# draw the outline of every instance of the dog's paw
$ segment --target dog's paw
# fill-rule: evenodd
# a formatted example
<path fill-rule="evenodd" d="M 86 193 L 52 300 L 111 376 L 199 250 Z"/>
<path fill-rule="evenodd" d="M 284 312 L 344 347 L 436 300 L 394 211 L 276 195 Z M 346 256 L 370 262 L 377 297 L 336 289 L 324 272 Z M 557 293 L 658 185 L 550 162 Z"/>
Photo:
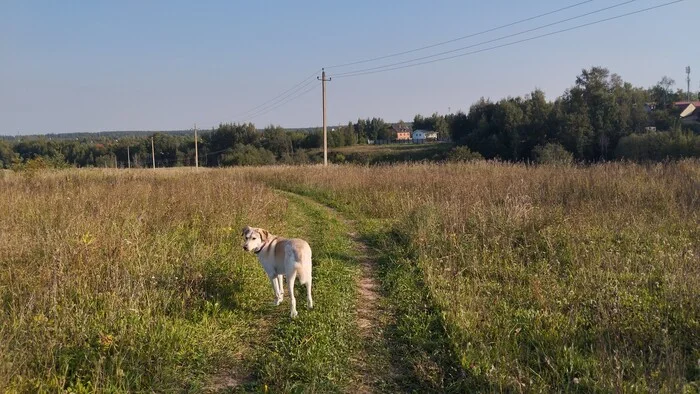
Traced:
<path fill-rule="evenodd" d="M 296 318 L 298 315 L 297 311 L 296 310 L 292 310 L 290 315 L 292 319 Z"/>
<path fill-rule="evenodd" d="M 283 301 L 283 299 L 281 298 L 274 300 L 274 306 L 279 306 Z"/>
<path fill-rule="evenodd" d="M 309 303 L 308 305 L 307 303 L 307 309 L 313 309 L 314 305 L 313 307 L 313 303 Z"/>

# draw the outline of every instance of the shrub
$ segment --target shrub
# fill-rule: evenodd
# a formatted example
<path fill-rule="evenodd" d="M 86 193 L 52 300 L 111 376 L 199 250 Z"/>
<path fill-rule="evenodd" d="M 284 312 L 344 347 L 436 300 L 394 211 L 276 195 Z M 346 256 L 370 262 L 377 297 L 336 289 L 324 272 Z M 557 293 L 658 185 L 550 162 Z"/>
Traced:
<path fill-rule="evenodd" d="M 533 150 L 533 158 L 536 163 L 541 164 L 553 164 L 568 165 L 573 163 L 573 154 L 565 149 L 561 144 L 555 143 L 546 143 L 548 144 L 536 146 Z"/>
<path fill-rule="evenodd" d="M 447 155 L 447 160 L 451 162 L 466 162 L 479 160 L 483 160 L 483 157 L 480 153 L 471 151 L 468 147 L 464 146 L 454 147 Z"/>
<path fill-rule="evenodd" d="M 275 163 L 275 157 L 273 153 L 263 148 L 257 148 L 251 145 L 244 145 L 240 144 L 235 146 L 232 152 L 226 154 L 222 156 L 221 164 L 225 166 L 244 166 L 267 165 Z"/>
<path fill-rule="evenodd" d="M 341 153 L 336 153 L 333 157 L 331 161 L 334 163 L 338 164 L 342 164 L 346 162 L 346 157 Z"/>
<path fill-rule="evenodd" d="M 677 131 L 667 132 L 651 131 L 643 134 L 634 134 L 621 138 L 615 152 L 617 158 L 641 161 L 672 159 L 687 157 L 700 157 L 700 136 L 696 135 L 691 132 L 683 132 Z"/>

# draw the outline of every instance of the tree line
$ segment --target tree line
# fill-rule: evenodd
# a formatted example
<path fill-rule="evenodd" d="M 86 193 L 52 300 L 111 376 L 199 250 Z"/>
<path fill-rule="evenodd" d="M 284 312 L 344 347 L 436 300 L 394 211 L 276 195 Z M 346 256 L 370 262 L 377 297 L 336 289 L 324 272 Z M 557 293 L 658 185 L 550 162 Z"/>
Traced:
<path fill-rule="evenodd" d="M 605 68 L 591 67 L 576 77 L 574 85 L 553 101 L 548 101 L 540 89 L 522 97 L 510 97 L 497 101 L 482 98 L 471 106 L 468 113 L 416 115 L 411 125 L 414 130 L 422 129 L 436 131 L 440 139 L 450 139 L 460 148 L 449 154 L 433 159 L 472 159 L 480 157 L 514 161 L 578 161 L 591 162 L 616 159 L 649 160 L 700 156 L 700 123 L 682 123 L 675 102 L 684 100 L 686 93 L 679 89 L 673 92 L 674 81 L 666 76 L 652 88 L 635 87 Z M 123 134 L 87 136 L 82 134 L 71 138 L 28 137 L 16 139 L 0 139 L 0 168 L 11 168 L 31 164 L 53 167 L 150 167 L 155 157 L 157 167 L 190 166 L 195 165 L 195 143 L 193 134 L 179 132 L 174 134 L 156 133 L 150 136 L 131 136 Z M 202 133 L 199 142 L 199 165 L 214 166 L 315 163 L 321 160 L 322 133 L 319 128 L 304 130 L 288 130 L 272 125 L 259 131 L 252 123 L 227 123 Z M 349 121 L 347 125 L 329 128 L 328 144 L 330 148 L 381 141 L 388 142 L 396 138 L 390 124 L 378 117 Z M 152 155 L 151 138 L 156 155 Z"/>
<path fill-rule="evenodd" d="M 583 71 L 576 79 L 575 84 L 553 102 L 547 101 L 542 90 L 536 90 L 524 97 L 511 97 L 494 102 L 483 98 L 471 106 L 469 112 L 445 116 L 447 126 L 456 144 L 463 145 L 487 158 L 499 158 L 505 160 L 518 161 L 534 159 L 546 148 L 568 153 L 576 160 L 590 162 L 615 159 L 659 160 L 671 157 L 700 156 L 700 124 L 684 124 L 679 117 L 681 110 L 672 104 L 686 99 L 686 93 L 680 90 L 671 91 L 672 81 L 667 77 L 650 89 L 634 87 L 605 68 L 595 67 Z"/>

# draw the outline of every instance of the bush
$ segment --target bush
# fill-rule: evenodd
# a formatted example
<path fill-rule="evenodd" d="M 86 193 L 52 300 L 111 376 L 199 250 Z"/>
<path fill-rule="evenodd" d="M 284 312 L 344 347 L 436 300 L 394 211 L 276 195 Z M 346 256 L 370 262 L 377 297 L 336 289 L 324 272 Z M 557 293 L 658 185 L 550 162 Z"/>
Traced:
<path fill-rule="evenodd" d="M 536 146 L 533 150 L 533 159 L 538 164 L 552 164 L 569 165 L 573 163 L 573 154 L 565 149 L 561 144 L 555 143 L 548 143 L 548 144 Z"/>
<path fill-rule="evenodd" d="M 251 145 L 242 145 L 240 144 L 235 146 L 232 152 L 226 154 L 222 156 L 221 164 L 225 166 L 248 166 L 267 165 L 275 163 L 275 157 L 273 153 L 263 148 L 257 148 Z"/>
<path fill-rule="evenodd" d="M 302 149 L 297 149 L 294 153 L 290 154 L 286 153 L 282 154 L 279 160 L 279 163 L 289 165 L 299 165 L 310 164 L 311 160 L 306 150 Z"/>
<path fill-rule="evenodd" d="M 479 160 L 483 160 L 483 157 L 480 153 L 471 151 L 468 147 L 464 146 L 454 147 L 447 155 L 447 160 L 451 162 L 466 162 Z"/>
<path fill-rule="evenodd" d="M 369 165 L 372 161 L 372 157 L 369 153 L 363 152 L 356 152 L 348 155 L 347 160 L 348 161 L 354 164 L 365 165 Z"/>
<path fill-rule="evenodd" d="M 58 154 L 54 157 L 47 157 L 39 156 L 23 161 L 17 156 L 12 161 L 11 169 L 17 172 L 21 171 L 32 172 L 50 168 L 66 168 L 70 167 L 65 161 L 63 155 Z"/>
<path fill-rule="evenodd" d="M 621 138 L 617 146 L 615 154 L 617 158 L 638 161 L 642 161 L 672 159 L 676 159 L 686 157 L 700 157 L 700 136 L 696 135 L 691 132 L 682 132 L 678 131 L 668 132 L 651 131 L 643 134 L 634 134 Z"/>
<path fill-rule="evenodd" d="M 338 164 L 342 164 L 346 162 L 346 157 L 341 153 L 337 153 L 331 158 L 332 163 Z"/>
<path fill-rule="evenodd" d="M 302 149 L 300 149 L 293 153 L 292 157 L 294 164 L 309 164 L 311 161 L 310 157 L 306 150 Z"/>

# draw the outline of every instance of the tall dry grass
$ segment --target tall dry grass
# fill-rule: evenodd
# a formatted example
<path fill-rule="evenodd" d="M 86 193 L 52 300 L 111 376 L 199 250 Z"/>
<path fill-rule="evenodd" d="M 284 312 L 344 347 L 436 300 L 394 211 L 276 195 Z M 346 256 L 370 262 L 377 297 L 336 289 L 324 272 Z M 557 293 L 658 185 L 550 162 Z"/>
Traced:
<path fill-rule="evenodd" d="M 341 209 L 368 218 L 383 218 L 396 243 L 410 248 L 407 264 L 419 265 L 427 287 L 442 315 L 453 347 L 463 369 L 466 388 L 491 391 L 666 391 L 697 390 L 700 379 L 700 163 L 696 161 L 646 165 L 614 163 L 585 167 L 535 167 L 498 163 L 401 165 L 378 167 L 334 167 L 322 172 L 317 168 L 283 168 L 259 170 L 253 175 L 284 188 L 311 195 Z"/>
<path fill-rule="evenodd" d="M 237 171 L 195 171 L 185 170 L 133 171 L 70 170 L 19 174 L 3 172 L 0 178 L 0 390 L 27 392 L 73 390 L 99 391 L 186 390 L 199 389 L 212 369 L 239 354 L 257 330 L 253 323 L 260 315 L 260 299 L 268 296 L 269 284 L 254 260 L 240 252 L 239 228 L 252 222 L 279 229 L 282 220 L 268 206 L 284 206 L 285 201 L 260 184 L 242 179 Z"/>
<path fill-rule="evenodd" d="M 294 234 L 294 223 L 283 223 L 286 200 L 270 192 L 265 183 L 310 195 L 383 227 L 397 251 L 407 252 L 393 263 L 416 268 L 443 320 L 456 361 L 463 371 L 461 386 L 476 391 L 692 391 L 700 379 L 700 227 L 700 163 L 695 160 L 645 166 L 615 163 L 586 167 L 531 167 L 498 163 L 404 165 L 377 167 L 283 167 L 237 170 L 100 171 L 91 169 L 0 175 L 0 391 L 58 391 L 68 389 L 90 391 L 198 391 L 212 370 L 240 357 L 257 333 L 259 320 L 265 317 L 259 300 L 269 298 L 269 286 L 255 260 L 239 251 L 238 229 L 249 222 Z"/>

